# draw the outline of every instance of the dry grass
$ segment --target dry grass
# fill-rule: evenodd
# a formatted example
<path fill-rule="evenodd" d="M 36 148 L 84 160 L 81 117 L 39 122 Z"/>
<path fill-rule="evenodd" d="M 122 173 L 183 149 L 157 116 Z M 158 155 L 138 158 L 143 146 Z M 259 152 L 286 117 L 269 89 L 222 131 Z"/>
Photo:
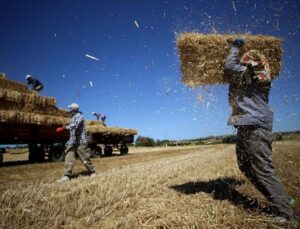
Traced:
<path fill-rule="evenodd" d="M 116 157 L 93 160 L 98 173 L 97 178 L 80 177 L 62 185 L 54 182 L 62 172 L 63 163 L 52 163 L 1 168 L 0 227 L 5 228 L 94 228 L 282 228 L 272 223 L 270 217 L 261 213 L 259 209 L 268 203 L 241 174 L 237 168 L 233 145 L 219 145 L 217 146 L 201 146 L 197 149 L 177 150 L 130 155 L 125 157 Z M 279 144 L 274 144 L 274 157 L 280 175 L 288 190 L 296 199 L 300 199 L 298 179 L 300 160 L 299 150 L 300 146 L 299 142 L 283 142 Z M 299 202 L 297 202 L 296 213 L 299 217 L 300 209 Z M 77 164 L 75 172 L 79 172 L 83 168 Z M 292 163 L 282 159 L 288 156 Z"/>
<path fill-rule="evenodd" d="M 241 51 L 242 54 L 252 49 L 258 50 L 266 56 L 269 62 L 271 70 L 271 76 L 274 77 L 279 76 L 281 65 L 282 47 L 281 46 L 282 41 L 278 38 L 270 36 L 255 35 L 228 35 L 210 34 L 188 33 L 184 33 L 177 36 L 177 46 L 181 61 L 181 69 L 183 76 L 182 80 L 187 86 L 194 87 L 203 84 L 222 84 L 228 82 L 224 73 L 224 68 L 226 56 L 228 55 L 233 39 L 238 37 L 242 37 L 246 39 L 246 44 Z"/>

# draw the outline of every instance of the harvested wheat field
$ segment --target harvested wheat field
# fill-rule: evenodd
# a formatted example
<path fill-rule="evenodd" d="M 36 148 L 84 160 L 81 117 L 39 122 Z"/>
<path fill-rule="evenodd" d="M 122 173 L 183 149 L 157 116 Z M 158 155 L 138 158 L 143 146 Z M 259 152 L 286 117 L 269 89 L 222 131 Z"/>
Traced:
<path fill-rule="evenodd" d="M 0 202 L 0 228 L 7 228 L 173 228 L 283 228 L 273 223 L 267 213 L 267 202 L 252 186 L 239 171 L 235 159 L 234 145 L 208 145 L 195 148 L 179 149 L 173 148 L 169 150 L 131 154 L 127 156 L 93 159 L 98 175 L 94 178 L 90 178 L 81 173 L 85 168 L 77 161 L 75 167 L 75 177 L 72 181 L 60 184 L 54 182 L 62 175 L 63 163 L 51 163 L 24 165 L 0 168 L 1 195 Z M 274 159 L 278 173 L 281 177 L 290 195 L 296 198 L 296 216 L 300 215 L 300 180 L 300 141 L 284 141 L 274 143 Z"/>

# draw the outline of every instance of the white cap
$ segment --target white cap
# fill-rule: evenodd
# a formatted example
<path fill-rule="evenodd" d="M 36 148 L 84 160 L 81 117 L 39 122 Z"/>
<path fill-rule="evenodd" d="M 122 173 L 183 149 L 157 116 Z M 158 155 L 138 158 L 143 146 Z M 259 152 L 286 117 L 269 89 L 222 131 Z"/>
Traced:
<path fill-rule="evenodd" d="M 79 110 L 79 105 L 75 103 L 73 103 L 67 106 L 67 107 L 71 109 L 72 110 Z"/>
<path fill-rule="evenodd" d="M 97 113 L 93 112 L 92 112 L 93 115 Z"/>
<path fill-rule="evenodd" d="M 25 79 L 28 80 L 26 79 L 32 78 L 32 76 L 28 74 L 29 75 L 26 75 Z"/>

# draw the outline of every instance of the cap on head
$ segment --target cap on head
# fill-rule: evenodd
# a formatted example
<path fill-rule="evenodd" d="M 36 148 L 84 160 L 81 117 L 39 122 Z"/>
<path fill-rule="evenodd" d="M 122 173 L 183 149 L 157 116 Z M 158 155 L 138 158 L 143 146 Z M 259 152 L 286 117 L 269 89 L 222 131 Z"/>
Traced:
<path fill-rule="evenodd" d="M 28 74 L 28 76 L 27 74 L 25 78 L 26 80 L 32 78 L 32 76 Z"/>
<path fill-rule="evenodd" d="M 91 113 L 94 115 L 97 113 L 93 112 Z"/>
<path fill-rule="evenodd" d="M 79 105 L 75 103 L 73 103 L 67 106 L 67 107 L 71 109 L 69 110 L 75 111 L 79 110 Z"/>

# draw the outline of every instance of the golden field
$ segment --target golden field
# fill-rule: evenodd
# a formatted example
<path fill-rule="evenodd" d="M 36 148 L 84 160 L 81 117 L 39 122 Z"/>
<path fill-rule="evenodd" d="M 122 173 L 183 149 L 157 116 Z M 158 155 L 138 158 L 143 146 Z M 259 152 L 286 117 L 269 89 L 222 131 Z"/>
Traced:
<path fill-rule="evenodd" d="M 55 182 L 62 175 L 63 163 L 26 164 L 15 166 L 4 166 L 0 168 L 0 228 L 285 228 L 272 222 L 272 218 L 268 214 L 268 203 L 245 178 L 238 169 L 236 162 L 234 145 L 226 144 L 218 145 L 205 145 L 194 147 L 186 147 L 144 151 L 123 156 L 92 159 L 97 171 L 97 175 L 94 179 L 84 175 L 84 167 L 77 160 L 74 171 L 75 178 L 69 182 L 61 184 Z M 296 199 L 295 214 L 300 217 L 300 170 L 300 140 L 287 140 L 273 143 L 273 156 L 277 171 L 290 195 Z"/>

